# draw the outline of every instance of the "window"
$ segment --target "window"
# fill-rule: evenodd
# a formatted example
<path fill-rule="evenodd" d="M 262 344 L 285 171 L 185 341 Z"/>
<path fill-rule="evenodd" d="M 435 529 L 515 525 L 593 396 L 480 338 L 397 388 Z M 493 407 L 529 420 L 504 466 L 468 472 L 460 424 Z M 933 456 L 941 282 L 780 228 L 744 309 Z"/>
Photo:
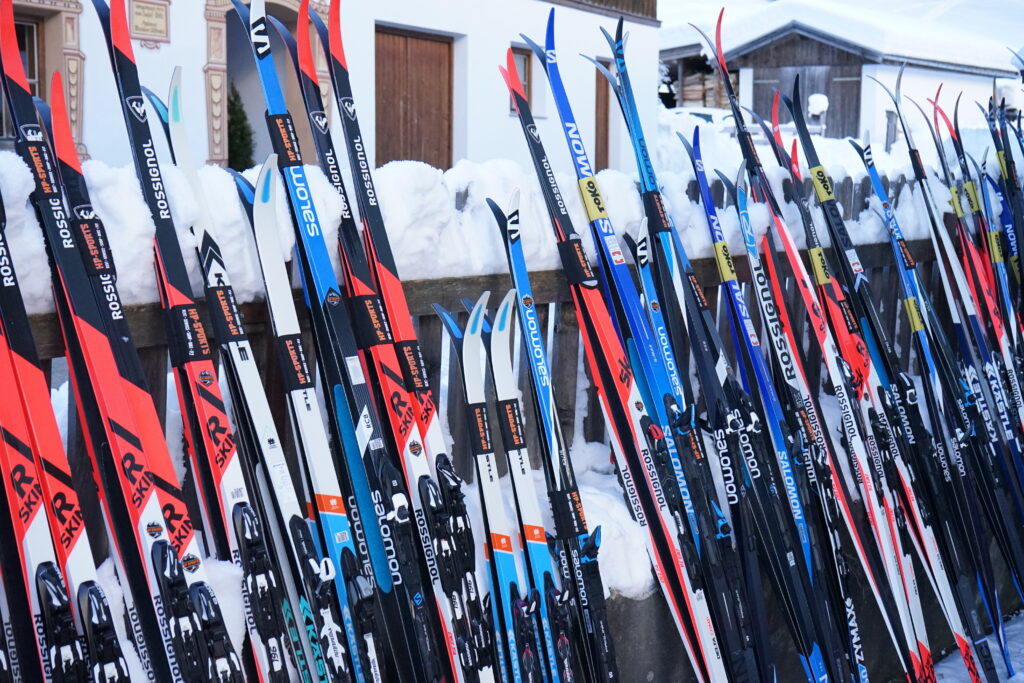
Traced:
<path fill-rule="evenodd" d="M 532 84 L 532 61 L 533 53 L 529 48 L 513 47 L 512 50 L 516 68 L 523 86 L 523 90 L 528 104 L 533 105 L 531 88 Z M 510 96 L 509 108 L 511 112 L 515 113 L 515 107 L 512 99 Z"/>
<path fill-rule="evenodd" d="M 40 34 L 40 25 L 38 21 L 27 19 L 16 18 L 15 23 L 16 35 L 30 90 L 33 95 L 39 95 L 40 57 L 41 53 L 39 40 Z M 0 114 L 2 138 L 7 139 L 14 139 L 13 125 L 5 102 Z"/>

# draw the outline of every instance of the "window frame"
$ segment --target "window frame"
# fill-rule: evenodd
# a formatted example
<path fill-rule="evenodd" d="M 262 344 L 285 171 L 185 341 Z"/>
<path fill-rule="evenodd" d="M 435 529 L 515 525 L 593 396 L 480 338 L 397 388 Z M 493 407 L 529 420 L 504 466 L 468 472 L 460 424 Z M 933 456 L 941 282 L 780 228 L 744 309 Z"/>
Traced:
<path fill-rule="evenodd" d="M 533 61 L 534 55 L 531 49 L 527 47 L 513 45 L 511 48 L 514 58 L 516 58 L 516 64 L 523 87 L 524 92 L 528 104 L 532 109 L 534 105 L 533 98 Z M 510 94 L 509 103 L 509 112 L 511 116 L 516 114 L 514 101 Z M 525 69 L 519 69 L 520 65 L 518 57 L 522 57 L 525 62 Z"/>
<path fill-rule="evenodd" d="M 14 20 L 16 32 L 19 26 L 31 26 L 34 36 L 35 57 L 34 62 L 35 67 L 34 74 L 30 74 L 26 65 L 26 78 L 31 94 L 39 96 L 43 81 L 42 76 L 45 71 L 43 60 L 45 53 L 43 45 L 43 18 L 33 15 L 16 14 Z M 10 117 L 6 101 L 0 107 L 0 141 L 11 143 L 17 138 Z M 22 52 L 19 44 L 19 54 Z"/>

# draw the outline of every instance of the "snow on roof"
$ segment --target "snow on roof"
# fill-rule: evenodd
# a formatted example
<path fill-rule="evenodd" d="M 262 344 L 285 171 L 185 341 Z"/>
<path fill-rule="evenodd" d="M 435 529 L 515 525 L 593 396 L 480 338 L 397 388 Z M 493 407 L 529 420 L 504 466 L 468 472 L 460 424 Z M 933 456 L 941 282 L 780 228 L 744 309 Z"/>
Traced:
<path fill-rule="evenodd" d="M 1024 11 L 1009 9 L 1005 3 L 959 1 L 894 3 L 887 0 L 861 0 L 855 3 L 824 3 L 807 0 L 758 1 L 752 2 L 728 2 L 721 32 L 726 56 L 771 34 L 794 30 L 832 40 L 875 61 L 922 63 L 942 68 L 978 70 L 1011 74 L 1017 70 L 1007 45 L 1016 46 L 1024 33 Z M 693 22 L 712 36 L 720 5 L 689 0 L 662 0 L 658 9 L 663 25 L 660 38 L 662 51 L 699 42 L 699 36 L 687 22 Z"/>

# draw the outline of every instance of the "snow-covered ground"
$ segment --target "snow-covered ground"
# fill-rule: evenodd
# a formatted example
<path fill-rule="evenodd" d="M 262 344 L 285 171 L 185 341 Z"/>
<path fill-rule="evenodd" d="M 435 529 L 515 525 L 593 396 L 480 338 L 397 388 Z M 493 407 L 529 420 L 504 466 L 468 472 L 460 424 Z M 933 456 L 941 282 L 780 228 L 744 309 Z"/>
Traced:
<path fill-rule="evenodd" d="M 1005 623 L 1005 636 L 1011 662 L 1015 668 L 1015 675 L 1010 677 L 1000 652 L 993 637 L 988 639 L 1000 680 L 1017 682 L 1024 681 L 1024 673 L 1020 673 L 1024 665 L 1024 614 L 1019 614 Z M 959 652 L 954 651 L 935 664 L 936 680 L 946 683 L 970 683 L 971 679 L 967 671 Z"/>

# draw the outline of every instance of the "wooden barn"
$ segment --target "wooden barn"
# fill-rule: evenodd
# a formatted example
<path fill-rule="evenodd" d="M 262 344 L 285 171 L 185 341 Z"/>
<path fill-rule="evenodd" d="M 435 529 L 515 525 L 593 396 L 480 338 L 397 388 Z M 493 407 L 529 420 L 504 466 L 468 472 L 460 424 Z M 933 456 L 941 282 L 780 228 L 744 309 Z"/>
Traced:
<path fill-rule="evenodd" d="M 902 90 L 922 104 L 944 83 L 944 102 L 951 106 L 959 91 L 972 109 L 968 127 L 974 127 L 975 100 L 984 102 L 992 95 L 1002 95 L 1008 84 L 1019 90 L 1019 74 L 1012 63 L 1012 56 L 1000 40 L 961 36 L 957 43 L 968 42 L 977 49 L 963 49 L 943 39 L 950 27 L 926 21 L 872 21 L 871 11 L 845 7 L 824 7 L 809 16 L 802 4 L 773 1 L 723 24 L 725 56 L 742 104 L 767 116 L 776 88 L 790 95 L 795 77 L 799 74 L 804 108 L 809 95 L 817 93 L 827 96 L 828 107 L 821 120 L 827 137 L 855 137 L 889 143 L 898 135 L 891 103 L 871 77 L 893 86 L 900 66 L 906 64 Z M 664 29 L 660 56 L 665 67 L 662 100 L 666 107 L 727 107 L 724 91 L 701 48 L 696 30 L 679 27 Z M 782 111 L 782 122 L 790 120 Z"/>

